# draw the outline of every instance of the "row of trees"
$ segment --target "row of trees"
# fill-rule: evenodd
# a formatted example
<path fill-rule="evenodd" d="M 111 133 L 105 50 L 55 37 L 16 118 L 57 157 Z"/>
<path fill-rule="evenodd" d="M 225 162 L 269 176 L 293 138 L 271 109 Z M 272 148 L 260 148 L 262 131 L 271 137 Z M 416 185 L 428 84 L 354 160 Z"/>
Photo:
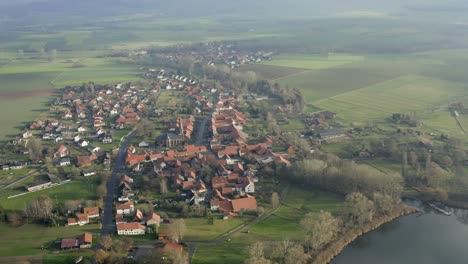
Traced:
<path fill-rule="evenodd" d="M 318 186 L 326 190 L 346 194 L 354 192 L 360 192 L 369 196 L 376 192 L 390 195 L 392 197 L 400 197 L 403 188 L 402 185 L 403 180 L 398 174 L 386 174 L 371 167 L 366 165 L 361 165 L 349 160 L 344 160 L 334 155 L 320 152 L 316 152 L 309 158 L 297 162 L 292 166 L 291 180 L 301 183 Z"/>
<path fill-rule="evenodd" d="M 280 264 L 305 263 L 312 259 L 328 245 L 346 232 L 363 226 L 372 222 L 375 217 L 384 216 L 390 214 L 401 202 L 398 198 L 394 198 L 389 195 L 380 193 L 373 193 L 370 198 L 359 192 L 347 194 L 343 207 L 336 216 L 326 211 L 321 211 L 317 213 L 307 213 L 300 223 L 304 235 L 301 241 L 291 242 L 292 241 L 269 242 L 258 242 L 252 245 L 249 251 L 249 257 L 246 264 L 263 264 L 276 263 Z"/>

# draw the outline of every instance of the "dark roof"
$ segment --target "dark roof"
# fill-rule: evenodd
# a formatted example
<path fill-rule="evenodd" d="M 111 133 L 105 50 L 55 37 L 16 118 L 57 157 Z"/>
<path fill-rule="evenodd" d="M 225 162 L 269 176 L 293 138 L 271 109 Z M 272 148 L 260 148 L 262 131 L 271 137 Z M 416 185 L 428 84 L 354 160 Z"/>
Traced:
<path fill-rule="evenodd" d="M 166 133 L 164 134 L 163 134 L 157 137 L 158 142 L 159 141 L 172 140 L 176 140 L 183 139 L 180 136 L 180 135 L 172 133 Z"/>

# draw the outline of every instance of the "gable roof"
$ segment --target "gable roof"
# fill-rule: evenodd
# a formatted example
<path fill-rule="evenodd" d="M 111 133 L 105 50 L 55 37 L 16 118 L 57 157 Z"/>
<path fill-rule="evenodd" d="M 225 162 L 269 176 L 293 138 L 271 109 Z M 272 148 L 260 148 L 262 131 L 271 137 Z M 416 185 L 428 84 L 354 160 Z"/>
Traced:
<path fill-rule="evenodd" d="M 129 223 L 121 223 L 117 224 L 117 229 L 120 230 L 134 230 L 138 229 L 142 230 L 146 230 L 146 227 L 137 222 L 131 222 Z"/>
<path fill-rule="evenodd" d="M 257 203 L 255 197 L 250 196 L 250 197 L 232 200 L 231 202 L 232 204 L 233 212 L 239 212 L 243 210 L 257 210 Z"/>
<path fill-rule="evenodd" d="M 99 208 L 97 207 L 86 207 L 83 209 L 83 213 L 89 215 L 99 215 Z"/>
<path fill-rule="evenodd" d="M 78 247 L 78 239 L 74 238 L 63 238 L 61 242 L 61 249 L 68 248 Z"/>

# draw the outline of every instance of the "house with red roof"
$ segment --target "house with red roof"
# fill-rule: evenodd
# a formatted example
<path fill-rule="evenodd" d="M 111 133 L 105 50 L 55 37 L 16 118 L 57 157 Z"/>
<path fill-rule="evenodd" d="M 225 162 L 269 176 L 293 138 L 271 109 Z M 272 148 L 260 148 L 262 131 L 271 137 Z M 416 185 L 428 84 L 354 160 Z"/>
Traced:
<path fill-rule="evenodd" d="M 55 158 L 61 157 L 60 158 L 66 157 L 70 155 L 70 151 L 68 149 L 65 145 L 61 145 L 57 150 L 54 155 Z"/>
<path fill-rule="evenodd" d="M 146 232 L 146 227 L 143 225 L 137 222 L 132 222 L 128 223 L 121 223 L 117 224 L 117 231 L 118 235 L 144 235 Z"/>
<path fill-rule="evenodd" d="M 98 218 L 99 216 L 99 208 L 97 207 L 86 207 L 83 209 L 83 213 L 88 215 L 90 219 L 91 218 Z"/>
<path fill-rule="evenodd" d="M 116 205 L 116 213 L 119 214 L 125 215 L 132 214 L 134 211 L 134 202 L 132 201 L 127 201 L 129 202 L 124 202 L 126 203 Z"/>

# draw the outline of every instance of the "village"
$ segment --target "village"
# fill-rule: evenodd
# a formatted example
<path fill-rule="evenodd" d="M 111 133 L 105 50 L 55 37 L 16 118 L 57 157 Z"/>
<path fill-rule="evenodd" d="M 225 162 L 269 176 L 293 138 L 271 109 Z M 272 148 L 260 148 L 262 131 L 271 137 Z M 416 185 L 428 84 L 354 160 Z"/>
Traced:
<path fill-rule="evenodd" d="M 195 79 L 163 70 L 147 69 L 145 75 L 151 82 L 148 88 L 140 83 L 122 83 L 104 86 L 88 83 L 82 86 L 62 88 L 47 112 L 29 125 L 29 129 L 17 137 L 9 144 L 9 148 L 16 158 L 3 164 L 2 169 L 10 171 L 34 167 L 35 172 L 26 176 L 25 192 L 11 195 L 11 199 L 24 195 L 87 179 L 87 188 L 96 188 L 96 200 L 59 201 L 67 207 L 54 215 L 54 223 L 71 227 L 99 224 L 107 213 L 112 215 L 114 230 L 109 234 L 120 236 L 148 236 L 159 241 L 154 248 L 183 250 L 180 231 L 175 230 L 174 219 L 192 216 L 204 217 L 226 221 L 246 215 L 258 215 L 259 203 L 256 198 L 256 189 L 261 189 L 262 175 L 257 174 L 264 166 L 287 167 L 291 166 L 286 149 L 283 155 L 272 150 L 273 145 L 279 138 L 271 136 L 250 136 L 242 130 L 249 122 L 249 114 L 239 109 L 239 95 L 208 83 L 201 83 Z M 61 241 L 60 250 L 86 249 L 95 244 L 98 238 L 85 231 L 80 237 L 64 237 Z M 142 195 L 147 177 L 157 180 L 156 188 L 149 191 L 153 193 L 150 199 L 144 199 Z M 114 159 L 119 151 L 125 151 L 125 167 L 114 172 Z M 110 196 L 113 201 L 113 212 L 104 211 L 106 199 Z M 114 173 L 118 182 L 115 190 L 106 188 Z M 130 144 L 125 150 L 120 150 L 122 142 L 128 140 Z M 168 193 L 174 194 L 168 199 L 162 198 Z M 167 102 L 160 103 L 163 96 Z M 38 220 L 40 215 L 30 217 Z"/>

